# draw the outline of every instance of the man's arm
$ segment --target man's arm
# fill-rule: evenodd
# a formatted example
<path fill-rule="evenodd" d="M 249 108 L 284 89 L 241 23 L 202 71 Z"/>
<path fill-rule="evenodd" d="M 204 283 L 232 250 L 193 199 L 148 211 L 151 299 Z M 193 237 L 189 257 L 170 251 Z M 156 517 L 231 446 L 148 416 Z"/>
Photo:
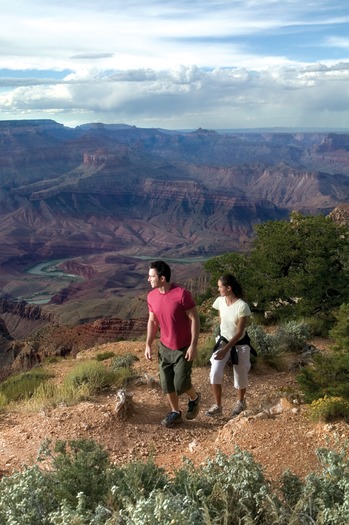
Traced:
<path fill-rule="evenodd" d="M 193 361 L 197 355 L 197 348 L 200 329 L 200 322 L 198 313 L 196 307 L 186 310 L 186 314 L 187 314 L 191 322 L 191 342 L 186 354 L 185 358 L 189 361 Z"/>
<path fill-rule="evenodd" d="M 157 333 L 159 327 L 159 323 L 154 313 L 153 312 L 149 312 L 149 316 L 147 326 L 147 335 L 146 342 L 145 355 L 146 359 L 151 360 L 152 360 L 152 352 L 151 347 Z"/>

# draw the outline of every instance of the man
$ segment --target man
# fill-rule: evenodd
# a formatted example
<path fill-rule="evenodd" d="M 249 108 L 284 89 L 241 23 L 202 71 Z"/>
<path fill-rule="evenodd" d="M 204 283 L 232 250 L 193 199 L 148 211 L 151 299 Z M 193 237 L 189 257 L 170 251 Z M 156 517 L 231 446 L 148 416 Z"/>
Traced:
<path fill-rule="evenodd" d="M 182 415 L 179 406 L 179 396 L 185 392 L 189 397 L 186 419 L 193 419 L 198 415 L 200 395 L 196 391 L 191 382 L 192 363 L 197 354 L 197 348 L 200 325 L 195 303 L 189 291 L 183 287 L 170 282 L 171 276 L 171 270 L 166 262 L 159 260 L 151 263 L 149 267 L 148 280 L 153 290 L 148 294 L 148 304 L 149 314 L 145 354 L 146 359 L 151 360 L 152 356 L 151 346 L 160 327 L 159 362 L 160 380 L 163 391 L 167 397 L 171 410 L 161 422 L 164 427 L 171 427 L 182 422 Z"/>

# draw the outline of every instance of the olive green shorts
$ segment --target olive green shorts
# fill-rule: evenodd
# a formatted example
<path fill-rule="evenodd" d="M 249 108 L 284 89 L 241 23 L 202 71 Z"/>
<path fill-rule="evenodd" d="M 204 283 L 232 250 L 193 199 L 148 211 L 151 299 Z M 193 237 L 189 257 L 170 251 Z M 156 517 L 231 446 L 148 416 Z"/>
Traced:
<path fill-rule="evenodd" d="M 167 394 L 175 392 L 178 396 L 188 391 L 192 385 L 191 381 L 192 361 L 187 361 L 185 358 L 187 347 L 179 350 L 173 350 L 166 347 L 160 341 L 158 355 L 160 379 L 163 393 Z"/>

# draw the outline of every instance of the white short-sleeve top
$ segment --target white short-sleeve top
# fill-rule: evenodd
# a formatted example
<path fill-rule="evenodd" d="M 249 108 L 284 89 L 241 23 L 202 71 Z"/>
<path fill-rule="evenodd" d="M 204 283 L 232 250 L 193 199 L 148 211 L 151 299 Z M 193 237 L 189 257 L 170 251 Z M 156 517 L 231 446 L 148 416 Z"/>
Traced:
<path fill-rule="evenodd" d="M 221 296 L 217 297 L 213 304 L 213 308 L 219 311 L 220 317 L 220 334 L 229 340 L 233 338 L 237 330 L 237 326 L 239 318 L 244 317 L 250 316 L 251 312 L 248 304 L 242 299 L 237 299 L 232 305 L 227 305 L 225 298 Z M 245 330 L 242 336 L 242 338 L 245 334 Z"/>

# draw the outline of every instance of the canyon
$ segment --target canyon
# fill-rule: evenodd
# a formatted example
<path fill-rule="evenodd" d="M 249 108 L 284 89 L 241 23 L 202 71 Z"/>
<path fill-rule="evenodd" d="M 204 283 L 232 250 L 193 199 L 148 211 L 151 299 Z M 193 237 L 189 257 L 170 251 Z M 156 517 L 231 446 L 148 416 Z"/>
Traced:
<path fill-rule="evenodd" d="M 252 246 L 256 225 L 271 220 L 286 220 L 294 209 L 306 214 L 331 214 L 335 210 L 345 210 L 349 202 L 349 134 L 342 133 L 285 131 L 219 131 L 199 129 L 194 131 L 143 129 L 123 124 L 91 124 L 70 128 L 51 120 L 0 121 L 0 282 L 1 318 L 12 340 L 27 338 L 43 330 L 61 330 L 62 342 L 56 344 L 56 349 L 73 352 L 75 343 L 67 346 L 67 339 L 78 341 L 82 325 L 95 341 L 106 334 L 112 339 L 143 333 L 146 315 L 147 269 L 150 258 L 165 258 L 174 269 L 174 280 L 184 282 L 195 294 L 204 292 L 208 277 L 203 270 L 203 261 L 212 256 L 232 251 L 248 251 Z M 37 264 L 51 262 L 60 275 L 48 271 L 35 275 L 28 271 Z M 2 335 L 8 347 L 13 349 L 14 342 Z M 75 330 L 75 335 L 63 336 L 64 330 Z"/>

